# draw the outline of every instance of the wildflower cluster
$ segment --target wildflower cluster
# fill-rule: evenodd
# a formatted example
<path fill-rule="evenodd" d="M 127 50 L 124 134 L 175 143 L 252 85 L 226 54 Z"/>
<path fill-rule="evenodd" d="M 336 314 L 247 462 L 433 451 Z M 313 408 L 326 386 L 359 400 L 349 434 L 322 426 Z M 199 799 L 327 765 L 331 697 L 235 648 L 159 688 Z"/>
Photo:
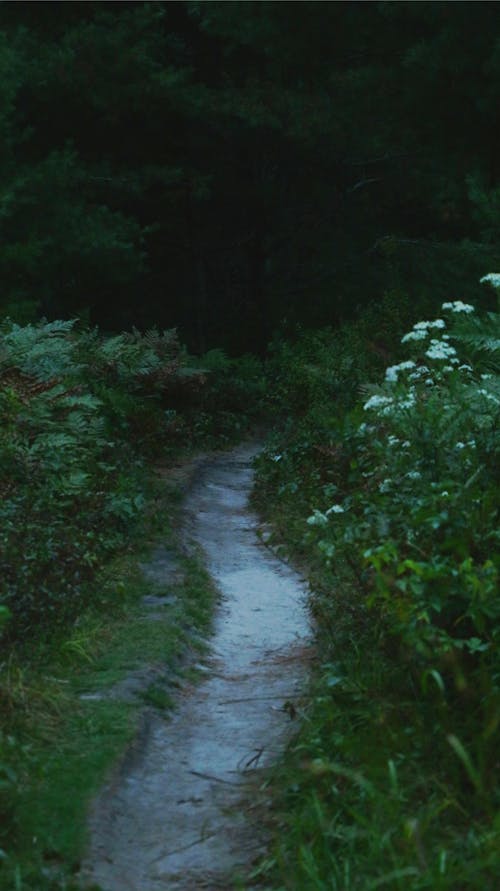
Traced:
<path fill-rule="evenodd" d="M 348 437 L 354 457 L 348 479 L 336 481 L 345 498 L 328 510 L 315 509 L 307 522 L 321 554 L 329 565 L 345 553 L 351 561 L 356 553 L 369 581 L 371 604 L 377 602 L 386 620 L 421 657 L 434 662 L 449 651 L 495 654 L 500 663 L 500 604 L 493 594 L 498 578 L 498 556 L 500 537 L 498 526 L 494 461 L 499 449 L 496 433 L 500 412 L 500 383 L 498 374 L 476 374 L 472 358 L 462 353 L 460 335 L 453 325 L 453 314 L 471 315 L 475 308 L 458 300 L 441 306 L 451 314 L 450 326 L 442 319 L 417 322 L 401 342 L 413 350 L 413 356 L 387 368 L 383 382 L 361 406 L 371 422 L 362 421 Z"/>
<path fill-rule="evenodd" d="M 464 313 L 469 314 L 473 312 L 474 308 L 472 305 L 464 303 L 460 300 L 456 301 L 443 303 L 442 308 L 445 310 L 449 310 L 455 313 Z"/>

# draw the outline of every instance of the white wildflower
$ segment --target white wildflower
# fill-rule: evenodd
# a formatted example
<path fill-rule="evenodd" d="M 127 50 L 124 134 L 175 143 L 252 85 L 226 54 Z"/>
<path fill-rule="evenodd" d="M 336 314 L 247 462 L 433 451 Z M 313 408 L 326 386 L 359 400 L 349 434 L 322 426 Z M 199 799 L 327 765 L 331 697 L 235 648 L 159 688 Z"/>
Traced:
<path fill-rule="evenodd" d="M 400 363 L 396 365 L 388 367 L 386 370 L 385 377 L 386 381 L 391 382 L 397 382 L 399 372 L 406 369 L 414 368 L 416 363 L 412 360 L 408 360 Z"/>
<path fill-rule="evenodd" d="M 430 369 L 424 365 L 416 367 L 415 371 L 409 375 L 409 380 L 417 380 L 426 374 L 430 374 Z"/>
<path fill-rule="evenodd" d="M 399 438 L 393 435 L 389 435 L 387 440 L 389 445 L 392 446 L 397 444 L 400 442 Z"/>
<path fill-rule="evenodd" d="M 380 408 L 390 406 L 393 402 L 393 398 L 380 395 L 373 395 L 364 405 L 364 411 L 373 408 Z"/>
<path fill-rule="evenodd" d="M 488 373 L 483 373 L 485 374 L 481 374 L 481 379 L 484 380 L 488 380 L 492 379 L 493 375 Z"/>
<path fill-rule="evenodd" d="M 398 401 L 398 408 L 403 409 L 410 409 L 414 407 L 416 403 L 415 388 L 412 386 L 408 391 L 405 399 Z"/>
<path fill-rule="evenodd" d="M 441 496 L 444 497 L 449 497 L 449 492 L 445 490 L 441 492 Z"/>
<path fill-rule="evenodd" d="M 461 371 L 467 371 L 471 372 L 473 371 L 472 367 L 468 364 L 465 363 L 461 365 L 460 364 L 458 370 Z"/>
<path fill-rule="evenodd" d="M 417 323 L 413 326 L 413 330 L 425 330 L 435 328 L 441 329 L 445 327 L 445 322 L 441 319 L 437 319 L 430 321 L 421 321 Z"/>
<path fill-rule="evenodd" d="M 414 480 L 420 479 L 422 474 L 418 471 L 411 471 L 406 474 L 407 478 Z"/>
<path fill-rule="evenodd" d="M 446 310 L 450 310 L 451 312 L 458 313 L 462 312 L 468 314 L 474 312 L 474 306 L 464 303 L 459 300 L 455 301 L 442 303 L 442 309 Z"/>
<path fill-rule="evenodd" d="M 313 513 L 307 520 L 307 524 L 313 526 L 325 526 L 328 524 L 328 520 L 327 515 L 316 509 L 314 509 Z"/>
<path fill-rule="evenodd" d="M 496 288 L 500 287 L 500 274 L 490 273 L 480 278 L 480 283 L 486 282 L 491 283 L 492 286 Z"/>
<path fill-rule="evenodd" d="M 414 330 L 404 335 L 402 339 L 401 338 L 401 343 L 404 343 L 415 340 L 422 340 L 426 338 L 428 334 L 428 330 Z"/>
<path fill-rule="evenodd" d="M 333 504 L 326 512 L 326 516 L 330 516 L 332 514 L 340 514 L 345 512 L 344 508 L 341 505 L 337 504 Z"/>
<path fill-rule="evenodd" d="M 390 478 L 386 478 L 379 486 L 379 490 L 381 493 L 385 493 L 389 491 L 392 481 Z"/>
<path fill-rule="evenodd" d="M 464 449 L 465 447 L 465 443 L 461 441 L 460 441 L 455 444 L 455 449 L 460 450 Z"/>
<path fill-rule="evenodd" d="M 447 359 L 451 356 L 456 355 L 456 351 L 453 346 L 445 342 L 436 340 L 432 340 L 429 348 L 425 354 L 428 358 L 435 359 Z"/>
<path fill-rule="evenodd" d="M 402 449 L 403 448 L 409 448 L 411 444 L 410 445 L 410 441 L 406 440 L 401 444 Z"/>
<path fill-rule="evenodd" d="M 413 327 L 412 331 L 409 332 L 403 336 L 401 342 L 404 343 L 414 340 L 420 340 L 425 339 L 431 329 L 435 328 L 440 329 L 444 329 L 446 325 L 443 319 L 437 319 L 435 320 L 417 322 Z"/>
<path fill-rule="evenodd" d="M 478 388 L 477 393 L 483 396 L 488 400 L 495 403 L 496 404 L 500 404 L 500 400 L 490 392 L 483 388 Z"/>
<path fill-rule="evenodd" d="M 281 461 L 283 456 L 281 454 L 277 454 L 272 457 L 273 462 L 277 462 Z"/>

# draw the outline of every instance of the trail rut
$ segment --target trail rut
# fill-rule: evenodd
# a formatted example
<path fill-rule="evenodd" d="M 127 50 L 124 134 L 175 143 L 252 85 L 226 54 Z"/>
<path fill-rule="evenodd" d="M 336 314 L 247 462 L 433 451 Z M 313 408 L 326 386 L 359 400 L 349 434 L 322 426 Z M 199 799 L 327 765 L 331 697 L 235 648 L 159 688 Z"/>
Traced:
<path fill-rule="evenodd" d="M 278 758 L 295 727 L 291 719 L 306 681 L 310 631 L 306 604 L 307 588 L 302 579 L 267 550 L 257 538 L 258 521 L 247 505 L 253 474 L 251 463 L 258 447 L 246 445 L 208 461 L 186 500 L 186 535 L 203 548 L 208 568 L 221 594 L 205 673 L 206 677 L 182 698 L 171 721 L 152 714 L 144 736 L 116 779 L 103 790 L 91 811 L 89 852 L 82 871 L 86 883 L 98 882 L 105 891 L 185 891 L 235 887 L 236 877 L 248 875 L 252 862 L 265 849 L 266 839 L 255 803 L 255 791 L 261 770 Z"/>

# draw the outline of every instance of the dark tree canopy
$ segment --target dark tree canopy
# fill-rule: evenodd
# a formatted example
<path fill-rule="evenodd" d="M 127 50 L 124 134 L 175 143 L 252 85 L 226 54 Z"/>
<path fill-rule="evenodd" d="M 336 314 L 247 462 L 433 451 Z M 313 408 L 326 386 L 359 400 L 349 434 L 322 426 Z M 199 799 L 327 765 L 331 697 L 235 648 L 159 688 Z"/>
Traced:
<path fill-rule="evenodd" d="M 0 267 L 2 312 L 23 319 L 34 312 L 51 318 L 79 315 L 110 330 L 126 327 L 177 326 L 190 347 L 199 350 L 221 345 L 233 352 L 263 349 L 276 329 L 284 326 L 338 324 L 390 290 L 416 299 L 460 296 L 498 262 L 500 225 L 500 6 L 487 2 L 250 2 L 167 2 L 3 3 L 0 8 Z"/>

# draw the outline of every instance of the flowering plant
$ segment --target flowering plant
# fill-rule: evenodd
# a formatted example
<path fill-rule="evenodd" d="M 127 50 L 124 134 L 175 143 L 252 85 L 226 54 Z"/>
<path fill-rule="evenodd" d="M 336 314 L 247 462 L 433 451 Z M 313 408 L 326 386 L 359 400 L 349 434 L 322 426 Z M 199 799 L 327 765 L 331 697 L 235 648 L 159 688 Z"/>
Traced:
<path fill-rule="evenodd" d="M 480 331 L 485 329 L 491 342 L 500 329 L 500 316 L 490 313 L 486 319 L 472 322 L 475 307 L 455 300 L 441 306 L 446 318 L 419 322 L 401 340 L 412 356 L 387 368 L 382 385 L 369 387 L 362 405 L 356 408 L 351 418 L 365 416 L 346 433 L 345 441 L 353 455 L 348 477 L 337 481 L 336 504 L 316 507 L 308 520 L 308 535 L 328 565 L 342 557 L 358 562 L 371 604 L 378 606 L 390 630 L 401 638 L 420 661 L 451 665 L 457 687 L 468 683 L 465 668 L 470 657 L 498 658 L 500 639 L 500 599 L 497 595 L 500 542 L 496 489 L 500 408 L 500 380 L 491 343 L 486 356 L 482 355 Z M 486 361 L 490 372 L 482 371 Z"/>

